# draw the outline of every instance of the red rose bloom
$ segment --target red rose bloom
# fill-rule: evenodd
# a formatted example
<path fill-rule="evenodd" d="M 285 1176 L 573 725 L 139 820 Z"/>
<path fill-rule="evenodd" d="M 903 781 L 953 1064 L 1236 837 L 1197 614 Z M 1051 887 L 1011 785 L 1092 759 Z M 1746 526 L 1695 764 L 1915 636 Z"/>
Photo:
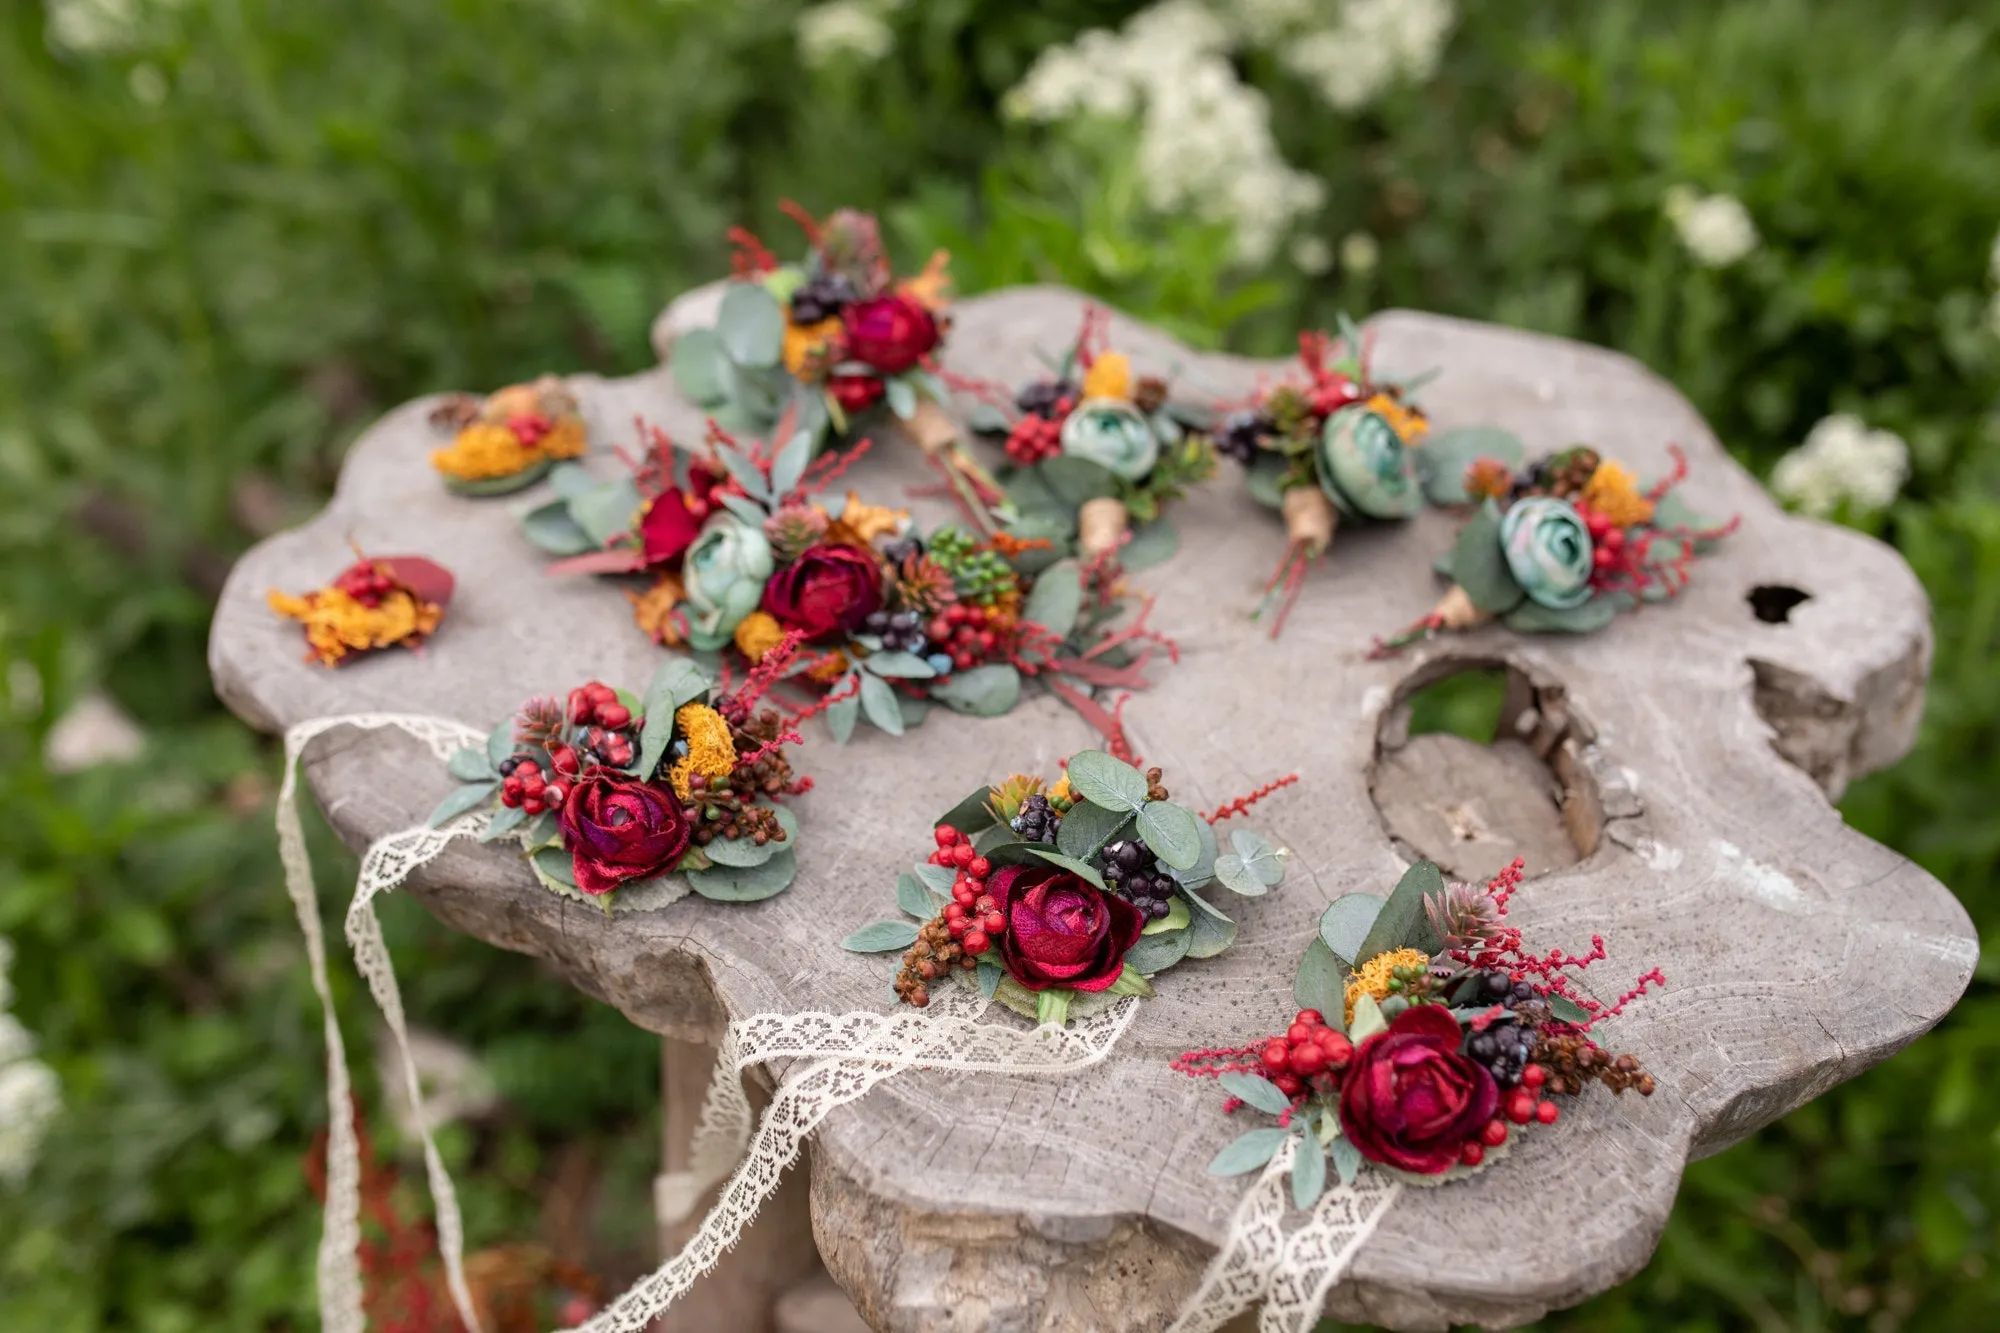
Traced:
<path fill-rule="evenodd" d="M 1341 1127 L 1364 1157 L 1404 1171 L 1425 1175 L 1442 1173 L 1460 1160 L 1461 1148 L 1493 1118 L 1500 1100 L 1497 1085 L 1487 1070 L 1459 1052 L 1462 1038 L 1459 1022 L 1442 1005 L 1414 1005 L 1358 1047 L 1343 1082 L 1339 1108 Z"/>
<path fill-rule="evenodd" d="M 906 296 L 891 293 L 848 307 L 842 315 L 846 358 L 865 363 L 885 375 L 895 375 L 910 368 L 937 345 L 941 336 L 936 319 L 928 309 Z"/>
<path fill-rule="evenodd" d="M 766 584 L 761 604 L 763 610 L 810 641 L 821 641 L 852 631 L 883 604 L 882 573 L 876 560 L 871 554 L 849 545 L 822 543 L 808 548 L 790 563 L 777 571 Z"/>
<path fill-rule="evenodd" d="M 1100 890 L 1071 871 L 1048 867 L 1002 867 L 987 880 L 987 891 L 1006 918 L 1006 929 L 994 940 L 998 960 L 1023 988 L 1038 992 L 1055 986 L 1096 993 L 1111 987 L 1122 971 L 1124 954 L 1139 940 L 1146 918 L 1125 899 Z"/>
<path fill-rule="evenodd" d="M 600 767 L 577 778 L 557 820 L 564 845 L 571 853 L 577 888 L 590 895 L 606 894 L 632 881 L 650 878 L 670 871 L 687 849 L 691 836 L 691 827 L 674 792 Z"/>
<path fill-rule="evenodd" d="M 827 388 L 845 413 L 852 415 L 864 411 L 880 401 L 886 391 L 884 383 L 878 376 L 857 374 L 831 375 L 827 382 Z"/>
<path fill-rule="evenodd" d="M 644 511 L 639 530 L 645 565 L 650 566 L 670 562 L 683 554 L 692 544 L 698 534 L 703 521 L 690 507 L 687 496 L 677 488 L 670 488 L 651 500 Z"/>

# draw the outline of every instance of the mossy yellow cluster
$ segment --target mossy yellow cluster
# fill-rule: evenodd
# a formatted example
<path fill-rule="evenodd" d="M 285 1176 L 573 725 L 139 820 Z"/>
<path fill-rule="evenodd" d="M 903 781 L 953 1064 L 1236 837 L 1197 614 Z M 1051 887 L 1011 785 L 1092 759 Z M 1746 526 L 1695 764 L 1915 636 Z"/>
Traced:
<path fill-rule="evenodd" d="M 788 316 L 783 339 L 782 358 L 786 369 L 797 378 L 813 378 L 826 352 L 841 330 L 840 320 L 835 317 L 804 325 L 791 322 Z"/>
<path fill-rule="evenodd" d="M 1085 398 L 1108 398 L 1130 401 L 1132 377 L 1129 358 L 1122 353 L 1104 352 L 1095 357 L 1084 378 L 1081 391 Z"/>
<path fill-rule="evenodd" d="M 632 603 L 635 623 L 656 643 L 668 647 L 678 646 L 682 640 L 681 628 L 673 613 L 684 597 L 684 584 L 679 574 L 664 570 L 652 586 L 642 593 L 626 593 Z"/>
<path fill-rule="evenodd" d="M 421 638 L 433 632 L 441 619 L 442 607 L 421 600 L 402 588 L 387 594 L 372 608 L 336 588 L 327 588 L 299 596 L 274 590 L 267 594 L 267 601 L 273 612 L 301 622 L 314 660 L 331 667 L 351 653 L 378 649 Z"/>
<path fill-rule="evenodd" d="M 1586 485 L 1580 499 L 1583 506 L 1603 516 L 1615 527 L 1624 528 L 1650 521 L 1654 512 L 1654 504 L 1640 493 L 1635 475 L 1617 463 L 1606 461 L 1601 462 Z"/>
<path fill-rule="evenodd" d="M 1428 421 L 1420 409 L 1400 402 L 1389 395 L 1377 393 L 1366 402 L 1366 409 L 1380 416 L 1390 424 L 1405 445 L 1415 445 L 1428 431 Z"/>
<path fill-rule="evenodd" d="M 481 481 L 513 476 L 541 462 L 579 457 L 587 445 L 584 427 L 580 420 L 566 419 L 557 423 L 532 445 L 524 444 L 520 436 L 509 426 L 488 421 L 475 421 L 462 429 L 449 446 L 432 451 L 431 462 L 436 471 L 461 481 Z"/>
<path fill-rule="evenodd" d="M 1380 954 L 1364 963 L 1348 981 L 1345 993 L 1345 1022 L 1352 1025 L 1355 1003 L 1365 993 L 1380 1001 L 1390 994 L 1389 985 L 1397 968 L 1426 968 L 1429 958 L 1419 950 L 1405 948 Z"/>
<path fill-rule="evenodd" d="M 677 710 L 674 716 L 676 735 L 688 745 L 688 753 L 674 763 L 669 772 L 669 780 L 676 793 L 685 801 L 691 794 L 690 778 L 696 772 L 711 780 L 728 777 L 734 770 L 737 757 L 727 721 L 714 709 L 700 703 L 688 703 Z"/>
<path fill-rule="evenodd" d="M 739 651 L 753 664 L 759 662 L 784 639 L 785 630 L 775 617 L 761 610 L 750 612 L 734 631 L 734 642 Z"/>

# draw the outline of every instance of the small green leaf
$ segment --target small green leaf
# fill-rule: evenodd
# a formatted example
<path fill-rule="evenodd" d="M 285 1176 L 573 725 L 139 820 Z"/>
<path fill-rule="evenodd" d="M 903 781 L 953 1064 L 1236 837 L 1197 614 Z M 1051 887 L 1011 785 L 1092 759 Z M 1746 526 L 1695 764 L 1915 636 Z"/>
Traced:
<path fill-rule="evenodd" d="M 1185 808 L 1167 801 L 1148 801 L 1138 810 L 1136 830 L 1161 862 L 1175 869 L 1189 870 L 1199 862 L 1202 850 L 1198 818 Z"/>
<path fill-rule="evenodd" d="M 1219 1081 L 1224 1090 L 1257 1109 L 1272 1115 L 1282 1115 L 1290 1106 L 1290 1099 L 1273 1083 L 1257 1074 L 1245 1072 L 1231 1072 L 1220 1075 Z"/>
<path fill-rule="evenodd" d="M 1006 976 L 1004 969 L 997 965 L 982 959 L 977 968 L 977 977 L 983 998 L 989 1001 L 993 999 L 1002 981 Z"/>
<path fill-rule="evenodd" d="M 800 430 L 795 433 L 790 441 L 778 454 L 771 464 L 771 490 L 781 500 L 797 487 L 813 455 L 815 443 L 814 435 L 810 431 Z"/>
<path fill-rule="evenodd" d="M 937 820 L 935 827 L 949 826 L 966 835 L 971 835 L 992 827 L 1000 822 L 992 807 L 993 791 L 991 787 L 982 787 L 964 798 Z"/>
<path fill-rule="evenodd" d="M 1235 852 L 1221 854 L 1214 863 L 1213 871 L 1215 880 L 1231 891 L 1243 896 L 1258 896 L 1267 892 L 1266 887 Z"/>
<path fill-rule="evenodd" d="M 1041 625 L 1060 639 L 1067 639 L 1075 627 L 1083 605 L 1083 590 L 1079 568 L 1074 561 L 1063 561 L 1048 568 L 1037 577 L 1020 614 L 1022 620 Z"/>
<path fill-rule="evenodd" d="M 898 418 L 907 421 L 916 414 L 918 399 L 915 389 L 904 376 L 884 378 L 885 396 L 889 411 Z"/>
<path fill-rule="evenodd" d="M 726 839 L 718 838 L 704 845 L 704 851 L 714 865 L 744 868 L 759 866 L 783 851 L 797 848 L 799 833 L 798 822 L 791 810 L 783 806 L 771 806 L 775 819 L 787 835 L 784 841 L 772 839 L 760 844 L 752 838 Z"/>
<path fill-rule="evenodd" d="M 797 874 L 796 854 L 787 849 L 755 867 L 716 866 L 689 871 L 687 877 L 695 892 L 714 901 L 751 902 L 772 897 L 789 886 Z"/>
<path fill-rule="evenodd" d="M 597 548 L 589 536 L 570 515 L 567 501 L 558 499 L 535 507 L 520 516 L 523 535 L 539 549 L 556 556 L 571 556 L 585 553 Z"/>
<path fill-rule="evenodd" d="M 872 674 L 861 673 L 860 700 L 862 710 L 872 724 L 892 735 L 902 735 L 904 731 L 903 717 L 894 690 L 886 681 Z"/>
<path fill-rule="evenodd" d="M 1037 996 L 1037 1025 L 1066 1025 L 1072 993 L 1068 988 L 1057 987 L 1041 991 Z"/>
<path fill-rule="evenodd" d="M 991 849 L 986 854 L 988 860 L 997 865 L 1027 865 L 1037 861 L 1056 866 L 1074 873 L 1101 890 L 1109 891 L 1099 871 L 1089 863 L 1061 854 L 1044 844 L 1014 842 Z"/>
<path fill-rule="evenodd" d="M 1291 1172 L 1293 1202 L 1299 1209 L 1309 1209 L 1317 1202 L 1324 1190 L 1326 1178 L 1326 1156 L 1316 1140 L 1304 1135 L 1295 1151 Z"/>
<path fill-rule="evenodd" d="M 1010 664 L 992 663 L 957 672 L 931 686 L 929 692 L 930 697 L 959 713 L 972 716 L 999 716 L 1012 710 L 1019 700 L 1021 692 L 1020 672 Z"/>
<path fill-rule="evenodd" d="M 957 875 L 954 868 L 927 863 L 914 866 L 914 874 L 927 891 L 939 899 L 949 900 Z M 934 914 L 935 908 L 925 915 Z"/>
<path fill-rule="evenodd" d="M 496 780 L 458 786 L 436 807 L 427 821 L 429 827 L 440 827 L 460 815 L 482 804 L 493 797 L 500 785 Z"/>
<path fill-rule="evenodd" d="M 1306 946 L 1294 983 L 1294 999 L 1300 1009 L 1317 1009 L 1329 1025 L 1337 1029 L 1344 1025 L 1344 986 L 1340 962 L 1322 938 L 1314 938 Z"/>
<path fill-rule="evenodd" d="M 1378 1003 L 1373 996 L 1364 992 L 1357 997 L 1352 1021 L 1349 1025 L 1348 1037 L 1357 1046 L 1368 1038 L 1386 1030 L 1388 1023 Z"/>
<path fill-rule="evenodd" d="M 741 366 L 762 370 L 777 365 L 782 354 L 785 323 L 784 310 L 772 294 L 760 285 L 751 283 L 732 283 L 725 292 L 721 305 L 716 329 L 721 345 L 731 360 Z"/>
<path fill-rule="evenodd" d="M 1148 922 L 1142 929 L 1142 937 L 1180 929 L 1190 924 L 1191 912 L 1187 902 L 1177 894 L 1170 899 L 1169 911 L 1165 916 Z"/>
<path fill-rule="evenodd" d="M 1320 921 L 1320 938 L 1343 964 L 1352 969 L 1369 954 L 1363 953 L 1363 947 L 1375 922 L 1383 909 L 1384 901 L 1380 896 L 1359 892 L 1351 892 L 1335 900 L 1324 912 Z"/>
<path fill-rule="evenodd" d="M 927 679 L 935 676 L 936 672 L 927 662 L 911 653 L 903 651 L 886 651 L 873 654 L 861 661 L 863 669 L 875 675 L 890 679 L 912 678 L 917 679 Z"/>
<path fill-rule="evenodd" d="M 560 847 L 546 847 L 534 852 L 532 859 L 537 872 L 556 882 L 573 888 L 577 886 L 572 854 Z"/>
<path fill-rule="evenodd" d="M 670 355 L 670 368 L 677 385 L 686 396 L 698 405 L 708 407 L 720 403 L 728 396 L 726 356 L 720 337 L 713 329 L 698 329 L 682 334 L 675 340 Z"/>
<path fill-rule="evenodd" d="M 1190 890 L 1183 888 L 1181 892 L 1197 910 L 1193 913 L 1190 924 L 1191 934 L 1188 957 L 1205 958 L 1219 955 L 1232 945 L 1237 934 L 1236 924 Z"/>
<path fill-rule="evenodd" d="M 923 880 L 908 872 L 901 872 L 897 881 L 897 900 L 899 908 L 920 920 L 927 921 L 939 911 L 938 903 Z M 949 882 L 944 893 L 949 896 Z M 929 867 L 933 869 L 942 869 L 942 867 Z"/>
<path fill-rule="evenodd" d="M 918 937 L 918 926 L 906 921 L 880 921 L 861 927 L 843 940 L 840 945 L 845 950 L 862 953 L 877 953 L 907 950 Z"/>
<path fill-rule="evenodd" d="M 1285 873 L 1283 858 L 1262 835 L 1246 828 L 1232 831 L 1231 841 L 1236 853 L 1264 887 L 1273 888 L 1281 884 Z"/>
<path fill-rule="evenodd" d="M 845 745 L 850 738 L 859 715 L 860 703 L 856 673 L 850 672 L 837 688 L 844 695 L 826 708 L 825 719 L 836 745 Z"/>
<path fill-rule="evenodd" d="M 675 714 L 680 707 L 704 696 L 711 687 L 711 680 L 700 668 L 686 658 L 677 656 L 668 659 L 656 670 L 648 684 L 640 711 L 649 722 L 640 732 L 640 743 L 633 771 L 643 779 L 651 779 L 672 740 Z"/>
<path fill-rule="evenodd" d="M 483 747 L 477 748 L 463 748 L 453 753 L 447 765 L 449 774 L 462 782 L 470 783 L 497 780 L 498 776 L 495 766 L 489 759 Z"/>
<path fill-rule="evenodd" d="M 1065 854 L 1086 862 L 1096 856 L 1105 845 L 1121 836 L 1121 831 L 1133 822 L 1133 815 L 1128 811 L 1113 811 L 1081 799 L 1065 814 L 1057 832 L 1056 846 Z"/>
<path fill-rule="evenodd" d="M 1450 576 L 1480 611 L 1501 616 L 1522 604 L 1527 596 L 1508 568 L 1501 538 L 1501 512 L 1491 499 L 1484 502 L 1459 532 L 1450 552 Z"/>
<path fill-rule="evenodd" d="M 1137 996 L 1143 998 L 1152 998 L 1156 992 L 1138 969 L 1127 964 L 1122 968 L 1118 977 L 1106 991 L 1110 994 L 1124 996 Z"/>
<path fill-rule="evenodd" d="M 1169 867 L 1169 875 L 1186 888 L 1201 889 L 1214 880 L 1214 871 L 1219 849 L 1213 827 L 1204 820 L 1197 823 L 1201 842 L 1201 855 L 1194 867 L 1184 871 Z"/>
<path fill-rule="evenodd" d="M 1502 617 L 1507 628 L 1522 633 L 1591 633 L 1608 626 L 1622 610 L 1633 605 L 1628 595 L 1600 593 L 1593 595 L 1577 606 L 1559 609 L 1546 607 L 1531 601 L 1525 601 Z"/>
<path fill-rule="evenodd" d="M 1262 1128 L 1247 1132 L 1223 1148 L 1207 1167 L 1208 1174 L 1220 1176 L 1241 1175 L 1265 1166 L 1295 1131 L 1290 1129 Z"/>
<path fill-rule="evenodd" d="M 1283 480 L 1291 468 L 1288 460 L 1276 453 L 1260 452 L 1245 473 L 1246 489 L 1253 499 L 1269 508 L 1280 509 L 1283 503 Z"/>
<path fill-rule="evenodd" d="M 515 743 L 513 737 L 513 719 L 509 717 L 494 727 L 486 739 L 486 753 L 492 767 L 497 771 L 497 767 L 512 755 Z"/>
<path fill-rule="evenodd" d="M 484 842 L 494 841 L 513 832 L 526 822 L 527 817 L 525 811 L 520 807 L 503 807 L 489 823 L 486 831 L 479 836 L 479 841 Z"/>
<path fill-rule="evenodd" d="M 1146 805 L 1149 783 L 1139 770 L 1101 751 L 1087 750 L 1072 756 L 1068 764 L 1067 773 L 1072 789 L 1088 801 L 1111 810 L 1137 812 Z"/>
<path fill-rule="evenodd" d="M 1117 559 L 1127 573 L 1138 572 L 1164 564 L 1173 558 L 1179 548 L 1178 535 L 1173 525 L 1164 519 L 1158 519 L 1137 528 L 1128 542 L 1118 550 Z"/>
<path fill-rule="evenodd" d="M 1351 1185 L 1361 1169 L 1363 1158 L 1359 1150 L 1345 1134 L 1333 1140 L 1330 1148 L 1332 1161 L 1342 1185 Z"/>
<path fill-rule="evenodd" d="M 1193 935 L 1192 929 L 1185 927 L 1155 935 L 1143 935 L 1125 954 L 1124 961 L 1127 966 L 1136 969 L 1143 975 L 1154 976 L 1176 965 L 1187 957 Z"/>
<path fill-rule="evenodd" d="M 589 539 L 593 548 L 601 548 L 633 530 L 644 501 L 631 477 L 625 476 L 600 484 L 569 502 L 569 516 Z"/>
<path fill-rule="evenodd" d="M 1549 1004 L 1552 1016 L 1561 1021 L 1574 1024 L 1579 1024 L 1589 1021 L 1591 1013 L 1575 1001 L 1558 992 L 1550 992 L 1545 997 Z"/>
<path fill-rule="evenodd" d="M 1349 961 L 1362 963 L 1383 953 L 1402 948 L 1414 948 L 1428 956 L 1438 951 L 1440 942 L 1431 928 L 1424 904 L 1426 895 L 1444 892 L 1443 875 L 1436 864 L 1420 860 L 1407 870 L 1381 909 L 1362 944 L 1359 957 Z"/>
<path fill-rule="evenodd" d="M 1497 459 L 1511 469 L 1518 467 L 1526 454 L 1521 441 L 1509 431 L 1489 426 L 1470 426 L 1431 433 L 1412 451 L 1427 500 L 1436 506 L 1465 505 L 1471 499 L 1465 490 L 1466 470 L 1473 462 L 1482 457 Z"/>

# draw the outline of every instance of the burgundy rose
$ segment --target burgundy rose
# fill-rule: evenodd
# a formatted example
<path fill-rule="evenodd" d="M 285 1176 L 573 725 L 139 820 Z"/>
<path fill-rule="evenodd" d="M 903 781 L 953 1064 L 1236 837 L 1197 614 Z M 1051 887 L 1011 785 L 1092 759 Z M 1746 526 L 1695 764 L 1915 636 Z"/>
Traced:
<path fill-rule="evenodd" d="M 1090 993 L 1108 989 L 1122 972 L 1124 954 L 1139 940 L 1146 918 L 1125 899 L 1100 890 L 1073 872 L 1049 867 L 1001 867 L 987 880 L 987 891 L 1007 922 L 994 944 L 1000 962 L 1021 986 L 1034 992 L 1060 986 Z"/>
<path fill-rule="evenodd" d="M 1439 1174 L 1460 1161 L 1462 1148 L 1495 1116 L 1500 1094 L 1489 1071 L 1460 1053 L 1461 1025 L 1442 1005 L 1412 1006 L 1359 1046 L 1342 1084 L 1339 1112 L 1342 1129 L 1365 1158 L 1416 1174 Z"/>
<path fill-rule="evenodd" d="M 839 374 L 828 377 L 827 388 L 844 412 L 850 415 L 857 414 L 871 407 L 883 397 L 886 391 L 884 382 L 876 375 L 850 374 Z"/>
<path fill-rule="evenodd" d="M 795 630 L 814 642 L 855 630 L 869 615 L 882 607 L 882 572 L 874 556 L 848 544 L 821 543 L 808 548 L 769 579 L 762 598 L 762 609 L 789 629 Z"/>
<path fill-rule="evenodd" d="M 909 297 L 891 293 L 848 307 L 842 316 L 845 358 L 864 363 L 889 376 L 909 369 L 940 342 L 940 330 L 931 311 Z"/>
<path fill-rule="evenodd" d="M 691 827 L 674 792 L 601 767 L 590 770 L 577 779 L 559 814 L 559 826 L 565 847 L 571 852 L 577 887 L 586 894 L 606 894 L 632 881 L 650 878 L 670 871 L 689 847 Z"/>
<path fill-rule="evenodd" d="M 669 562 L 681 556 L 692 544 L 700 530 L 703 519 L 694 513 L 682 491 L 671 487 L 649 501 L 639 527 L 645 564 L 649 566 Z"/>

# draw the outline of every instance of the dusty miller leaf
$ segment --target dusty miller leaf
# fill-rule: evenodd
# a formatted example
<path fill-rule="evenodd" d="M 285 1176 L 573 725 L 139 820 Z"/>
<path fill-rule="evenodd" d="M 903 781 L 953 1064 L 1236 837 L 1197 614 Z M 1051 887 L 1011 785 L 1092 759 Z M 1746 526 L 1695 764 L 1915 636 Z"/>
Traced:
<path fill-rule="evenodd" d="M 906 950 L 917 940 L 918 926 L 906 921 L 880 921 L 859 928 L 841 941 L 841 948 L 853 952 L 872 953 Z"/>
<path fill-rule="evenodd" d="M 1219 1081 L 1224 1090 L 1248 1104 L 1271 1115 L 1282 1115 L 1290 1106 L 1290 1099 L 1273 1083 L 1259 1075 L 1246 1072 L 1231 1072 L 1220 1075 Z"/>

